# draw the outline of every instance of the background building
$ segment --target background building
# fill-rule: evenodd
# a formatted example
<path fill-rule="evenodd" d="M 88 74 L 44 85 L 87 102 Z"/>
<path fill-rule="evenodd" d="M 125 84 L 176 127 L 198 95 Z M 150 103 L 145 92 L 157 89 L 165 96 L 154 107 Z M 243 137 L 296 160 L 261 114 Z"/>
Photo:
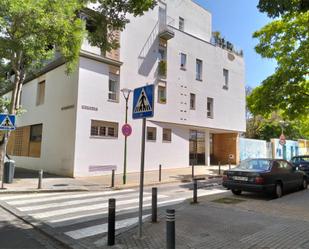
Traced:
<path fill-rule="evenodd" d="M 148 84 L 155 84 L 155 116 L 147 121 L 145 170 L 157 169 L 159 164 L 166 168 L 177 168 L 189 166 L 193 162 L 200 165 L 227 161 L 230 154 L 234 156 L 233 163 L 239 160 L 238 144 L 238 134 L 245 131 L 245 114 L 244 61 L 241 53 L 235 51 L 232 44 L 212 38 L 211 14 L 206 10 L 192 1 L 167 0 L 158 2 L 157 6 L 143 16 L 132 18 L 124 31 L 119 34 L 120 48 L 105 54 L 97 48 L 84 43 L 77 70 L 72 75 L 66 75 L 64 62 L 59 58 L 43 70 L 36 78 L 28 79 L 23 89 L 21 101 L 23 108 L 28 111 L 16 120 L 19 128 L 12 134 L 8 152 L 14 156 L 18 166 L 44 170 L 62 175 L 83 176 L 105 173 L 113 167 L 117 167 L 117 173 L 122 173 L 124 152 L 124 137 L 121 133 L 121 128 L 124 123 L 125 113 L 125 101 L 119 89 L 126 88 L 132 89 Z M 139 171 L 142 120 L 132 120 L 132 95 L 129 102 L 129 117 L 128 122 L 133 128 L 133 133 L 128 139 L 127 167 L 129 172 Z"/>

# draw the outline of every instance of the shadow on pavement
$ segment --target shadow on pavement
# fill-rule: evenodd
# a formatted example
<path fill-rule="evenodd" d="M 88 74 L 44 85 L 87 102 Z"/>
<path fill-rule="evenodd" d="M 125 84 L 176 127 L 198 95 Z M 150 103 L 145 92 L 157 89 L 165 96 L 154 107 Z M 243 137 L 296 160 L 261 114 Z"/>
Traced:
<path fill-rule="evenodd" d="M 38 172 L 40 172 L 36 170 L 32 170 L 21 168 L 15 167 L 14 179 L 37 179 L 38 177 Z M 43 178 L 65 178 L 65 177 L 57 175 L 44 172 L 43 174 Z"/>

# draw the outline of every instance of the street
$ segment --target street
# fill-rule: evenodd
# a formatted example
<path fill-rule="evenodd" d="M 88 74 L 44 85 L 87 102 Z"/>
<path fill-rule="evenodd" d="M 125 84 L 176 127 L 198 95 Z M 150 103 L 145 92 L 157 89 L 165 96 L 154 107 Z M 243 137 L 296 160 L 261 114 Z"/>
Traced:
<path fill-rule="evenodd" d="M 144 197 L 144 236 L 142 240 L 136 238 L 137 231 L 136 227 L 138 220 L 138 189 L 131 189 L 104 191 L 83 192 L 16 194 L 0 196 L 1 204 L 18 215 L 35 223 L 39 228 L 49 232 L 56 239 L 71 245 L 77 245 L 81 248 L 101 248 L 106 246 L 108 198 L 116 198 L 116 245 L 121 248 L 165 248 L 165 222 L 164 211 L 168 208 L 176 208 L 176 248 L 298 248 L 302 249 L 309 248 L 309 217 L 307 205 L 309 197 L 308 191 L 291 192 L 280 199 L 273 199 L 265 195 L 251 194 L 246 193 L 236 197 L 215 183 L 200 182 L 198 192 L 199 205 L 190 205 L 192 194 L 192 183 L 182 184 L 170 184 L 158 186 L 159 223 L 150 224 L 151 209 L 151 187 L 146 187 Z"/>
<path fill-rule="evenodd" d="M 2 249 L 28 249 L 26 248 L 33 249 L 44 249 L 42 248 L 51 249 L 60 249 L 64 248 L 39 232 L 32 227 L 1 208 L 0 209 L 0 242 L 1 240 L 0 247 Z"/>

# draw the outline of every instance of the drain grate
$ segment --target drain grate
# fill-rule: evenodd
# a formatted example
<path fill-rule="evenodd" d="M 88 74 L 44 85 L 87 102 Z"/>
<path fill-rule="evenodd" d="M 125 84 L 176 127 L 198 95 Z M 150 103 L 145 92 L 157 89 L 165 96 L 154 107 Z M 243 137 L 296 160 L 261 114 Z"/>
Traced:
<path fill-rule="evenodd" d="M 212 201 L 212 202 L 224 204 L 237 204 L 245 201 L 247 200 L 232 198 L 224 197 L 226 198 L 220 198 Z"/>

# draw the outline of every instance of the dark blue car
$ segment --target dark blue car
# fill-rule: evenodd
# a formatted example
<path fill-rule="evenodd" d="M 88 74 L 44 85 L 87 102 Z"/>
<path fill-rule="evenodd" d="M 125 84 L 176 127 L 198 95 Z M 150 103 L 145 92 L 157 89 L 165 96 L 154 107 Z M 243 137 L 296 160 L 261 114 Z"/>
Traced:
<path fill-rule="evenodd" d="M 307 189 L 307 184 L 308 176 L 290 163 L 288 161 L 279 159 L 248 159 L 243 161 L 235 168 L 224 172 L 222 185 L 233 192 L 236 195 L 240 195 L 242 191 L 251 192 L 263 192 L 275 195 L 278 199 L 287 191 L 295 189 Z"/>
<path fill-rule="evenodd" d="M 300 168 L 298 169 L 304 171 L 309 177 L 309 155 L 303 155 L 301 156 L 294 156 L 291 160 L 291 162 L 294 166 Z"/>

